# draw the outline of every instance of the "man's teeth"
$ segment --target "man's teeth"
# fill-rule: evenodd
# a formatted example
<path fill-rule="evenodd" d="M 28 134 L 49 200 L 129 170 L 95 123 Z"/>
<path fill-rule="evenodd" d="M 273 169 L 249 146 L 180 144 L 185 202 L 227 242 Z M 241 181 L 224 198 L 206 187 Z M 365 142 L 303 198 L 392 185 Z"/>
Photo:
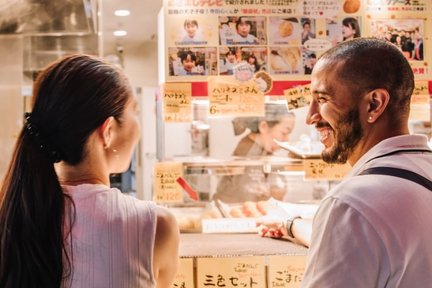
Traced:
<path fill-rule="evenodd" d="M 329 129 L 324 129 L 326 130 L 321 130 L 320 133 L 321 138 L 325 138 L 329 136 L 331 132 Z"/>

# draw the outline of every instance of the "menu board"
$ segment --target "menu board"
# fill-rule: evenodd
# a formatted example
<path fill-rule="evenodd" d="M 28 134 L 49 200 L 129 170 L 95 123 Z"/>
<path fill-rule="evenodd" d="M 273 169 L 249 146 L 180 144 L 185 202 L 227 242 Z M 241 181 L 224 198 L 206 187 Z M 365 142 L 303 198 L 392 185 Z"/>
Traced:
<path fill-rule="evenodd" d="M 431 120 L 431 110 L 430 97 L 428 89 L 428 81 L 416 81 L 414 90 L 411 98 L 410 113 L 409 118 L 410 120 L 430 122 Z"/>
<path fill-rule="evenodd" d="M 384 39 L 398 46 L 410 62 L 416 77 L 426 79 L 430 74 L 431 53 L 425 53 L 430 48 L 432 27 L 430 20 L 432 1 L 428 0 L 403 1 L 396 0 L 275 0 L 164 0 L 165 49 L 166 82 L 193 82 L 206 81 L 208 76 L 216 76 L 233 77 L 236 65 L 243 63 L 250 65 L 254 72 L 267 71 L 275 80 L 286 81 L 307 80 L 318 57 L 325 51 L 338 43 L 357 37 L 374 37 Z"/>
<path fill-rule="evenodd" d="M 225 81 L 215 77 L 211 77 L 209 80 L 209 111 L 211 116 L 264 116 L 264 97 L 256 82 L 252 80 L 248 81 L 235 81 L 237 80 Z"/>
<path fill-rule="evenodd" d="M 158 162 L 160 163 L 155 163 L 154 168 L 153 184 L 154 192 L 154 201 L 159 203 L 164 202 L 183 202 L 183 188 L 178 184 L 177 179 L 183 175 L 183 167 L 182 163 L 178 162 Z"/>
<path fill-rule="evenodd" d="M 312 180 L 341 180 L 348 174 L 352 167 L 348 164 L 335 164 L 327 163 L 320 159 L 315 159 L 313 160 L 307 159 L 303 161 L 305 175 L 305 179 Z"/>
<path fill-rule="evenodd" d="M 306 256 L 302 255 L 285 255 L 281 256 L 268 256 L 268 283 L 267 287 L 272 288 L 280 287 L 289 288 L 300 288 L 303 277 L 306 264 Z"/>
<path fill-rule="evenodd" d="M 180 266 L 174 279 L 174 284 L 173 282 L 172 288 L 194 288 L 194 277 L 193 262 L 193 258 L 180 258 Z"/>
<path fill-rule="evenodd" d="M 163 88 L 163 108 L 164 122 L 191 122 L 193 117 L 192 106 L 191 83 L 164 83 Z"/>
<path fill-rule="evenodd" d="M 235 287 L 266 287 L 265 266 L 264 257 L 253 256 L 255 257 L 213 258 L 197 258 L 197 287 L 228 287 L 226 288 Z"/>

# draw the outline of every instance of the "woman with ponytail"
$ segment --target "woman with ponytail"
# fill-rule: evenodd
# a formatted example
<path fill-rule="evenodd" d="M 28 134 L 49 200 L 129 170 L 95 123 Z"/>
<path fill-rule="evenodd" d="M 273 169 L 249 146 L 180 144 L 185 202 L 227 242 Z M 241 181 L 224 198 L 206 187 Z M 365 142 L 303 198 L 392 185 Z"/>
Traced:
<path fill-rule="evenodd" d="M 49 66 L 40 73 L 34 83 L 32 111 L 25 114 L 25 124 L 21 132 L 1 189 L 0 200 L 0 288 L 102 287 L 170 287 L 178 266 L 178 228 L 173 214 L 149 201 L 144 201 L 122 194 L 118 189 L 110 188 L 109 177 L 110 173 L 121 173 L 127 169 L 140 135 L 137 101 L 123 72 L 119 69 L 96 58 L 85 55 L 71 55 L 57 61 Z"/>

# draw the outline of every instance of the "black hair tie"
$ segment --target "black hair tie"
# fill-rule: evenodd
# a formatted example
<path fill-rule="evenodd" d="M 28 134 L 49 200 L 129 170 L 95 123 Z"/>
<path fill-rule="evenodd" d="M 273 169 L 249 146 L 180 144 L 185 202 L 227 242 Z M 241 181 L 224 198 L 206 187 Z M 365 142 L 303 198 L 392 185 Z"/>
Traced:
<path fill-rule="evenodd" d="M 61 161 L 61 157 L 60 153 L 56 150 L 52 148 L 52 146 L 48 144 L 48 143 L 41 134 L 37 126 L 33 123 L 32 122 L 32 114 L 28 112 L 26 112 L 25 114 L 24 112 L 25 122 L 25 132 L 33 139 L 35 143 L 38 147 L 53 163 L 57 163 Z"/>

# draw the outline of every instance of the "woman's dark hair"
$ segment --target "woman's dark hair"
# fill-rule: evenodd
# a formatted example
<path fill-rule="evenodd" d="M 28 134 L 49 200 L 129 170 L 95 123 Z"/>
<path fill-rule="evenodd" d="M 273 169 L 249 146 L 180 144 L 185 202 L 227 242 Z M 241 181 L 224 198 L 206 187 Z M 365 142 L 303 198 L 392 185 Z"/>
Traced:
<path fill-rule="evenodd" d="M 197 61 L 197 57 L 194 52 L 193 52 L 189 50 L 188 51 L 184 51 L 180 52 L 180 56 L 181 62 L 182 64 L 187 58 L 189 56 L 191 60 L 192 61 L 196 62 Z"/>
<path fill-rule="evenodd" d="M 85 55 L 71 55 L 57 61 L 50 65 L 41 72 L 35 81 L 33 91 L 33 106 L 31 114 L 26 115 L 26 122 L 18 138 L 11 162 L 1 188 L 0 209 L 0 288 L 60 287 L 63 278 L 73 276 L 73 254 L 66 251 L 71 251 L 70 243 L 66 244 L 65 238 L 70 236 L 70 230 L 74 216 L 73 202 L 62 190 L 52 162 L 63 161 L 71 165 L 80 164 L 85 152 L 85 145 L 90 135 L 111 115 L 120 122 L 126 104 L 131 94 L 130 85 L 120 70 L 93 57 Z"/>
<path fill-rule="evenodd" d="M 243 23 L 244 23 L 250 26 L 251 28 L 253 25 L 253 24 L 251 20 L 249 20 L 249 18 L 244 16 L 240 16 L 240 18 L 239 16 L 236 22 L 236 29 L 238 29 L 238 26 Z"/>

